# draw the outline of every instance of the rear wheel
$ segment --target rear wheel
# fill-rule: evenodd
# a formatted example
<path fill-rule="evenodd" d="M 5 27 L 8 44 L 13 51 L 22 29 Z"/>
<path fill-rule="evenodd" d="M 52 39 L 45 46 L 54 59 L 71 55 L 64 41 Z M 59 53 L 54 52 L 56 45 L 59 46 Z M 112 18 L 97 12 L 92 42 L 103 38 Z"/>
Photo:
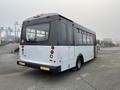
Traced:
<path fill-rule="evenodd" d="M 80 70 L 82 65 L 81 59 L 79 59 L 78 61 L 77 59 L 76 66 L 76 70 Z"/>

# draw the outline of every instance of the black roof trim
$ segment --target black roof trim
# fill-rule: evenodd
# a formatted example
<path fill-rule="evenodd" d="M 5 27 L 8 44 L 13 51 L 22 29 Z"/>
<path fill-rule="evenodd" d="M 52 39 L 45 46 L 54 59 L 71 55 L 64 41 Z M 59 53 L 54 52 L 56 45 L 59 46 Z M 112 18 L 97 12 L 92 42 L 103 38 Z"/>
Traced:
<path fill-rule="evenodd" d="M 61 17 L 73 23 L 73 21 L 61 15 L 58 15 Z"/>

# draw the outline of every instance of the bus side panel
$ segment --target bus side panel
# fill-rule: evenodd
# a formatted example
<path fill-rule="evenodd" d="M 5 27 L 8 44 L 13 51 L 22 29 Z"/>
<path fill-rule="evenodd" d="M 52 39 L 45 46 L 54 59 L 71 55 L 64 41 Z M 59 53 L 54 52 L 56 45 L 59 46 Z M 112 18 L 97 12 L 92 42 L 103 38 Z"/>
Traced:
<path fill-rule="evenodd" d="M 57 59 L 57 63 L 58 61 L 60 66 L 61 64 L 61 71 L 63 71 L 67 70 L 76 66 L 77 57 L 81 54 L 83 55 L 84 61 L 85 62 L 89 61 L 93 59 L 94 59 L 94 46 L 56 46 L 57 56 L 56 55 Z M 73 52 L 69 53 L 69 47 L 74 48 L 75 48 Z M 68 55 L 72 54 L 70 55 L 74 54 L 75 52 L 75 56 L 73 56 L 73 59 L 68 58 L 71 57 Z"/>
<path fill-rule="evenodd" d="M 86 62 L 93 59 L 94 57 L 94 46 L 75 46 L 75 56 L 77 61 L 77 57 L 81 54 L 83 55 L 84 61 L 85 62 Z"/>
<path fill-rule="evenodd" d="M 71 27 L 69 30 L 71 30 L 71 31 L 73 30 L 72 27 L 72 23 L 64 19 L 62 19 L 58 21 L 57 26 L 57 47 L 56 45 L 57 49 L 57 60 L 61 62 L 59 63 L 61 66 L 61 71 L 64 71 L 69 69 L 75 67 L 74 52 L 74 48 L 73 44 L 69 44 L 68 37 L 69 39 L 68 33 L 69 33 L 68 30 L 68 26 Z M 73 37 L 72 34 L 70 37 L 74 38 Z M 71 32 L 72 33 L 74 32 Z"/>
<path fill-rule="evenodd" d="M 74 51 L 70 53 L 69 52 L 69 51 L 70 48 L 74 48 L 74 46 L 68 47 L 70 46 L 56 46 L 57 50 L 57 59 L 59 63 L 60 66 L 61 64 L 61 71 L 64 71 L 69 69 L 75 67 L 76 63 L 73 55 L 73 57 L 70 58 L 70 54 L 72 55 L 73 54 L 74 55 Z M 75 49 L 73 49 L 73 50 L 74 50 Z"/>

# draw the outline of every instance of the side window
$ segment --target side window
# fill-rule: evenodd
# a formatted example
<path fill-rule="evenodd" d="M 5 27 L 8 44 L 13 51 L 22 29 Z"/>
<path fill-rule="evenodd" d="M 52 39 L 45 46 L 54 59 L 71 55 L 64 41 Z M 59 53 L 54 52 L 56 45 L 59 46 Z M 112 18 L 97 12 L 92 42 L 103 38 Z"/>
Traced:
<path fill-rule="evenodd" d="M 75 41 L 75 45 L 82 45 L 83 43 L 83 31 L 79 29 L 75 28 L 74 29 L 74 35 Z"/>
<path fill-rule="evenodd" d="M 90 42 L 90 35 L 91 34 L 87 33 L 87 43 L 89 46 Z"/>
<path fill-rule="evenodd" d="M 93 44 L 96 45 L 96 38 L 94 34 L 93 37 Z"/>
<path fill-rule="evenodd" d="M 87 36 L 86 32 L 83 32 L 83 44 L 87 44 Z"/>
<path fill-rule="evenodd" d="M 58 32 L 58 41 L 59 45 L 66 45 L 67 37 L 67 32 L 66 28 L 67 30 L 67 25 L 63 23 L 61 23 L 60 26 L 60 30 Z"/>
<path fill-rule="evenodd" d="M 73 43 L 73 26 L 71 25 L 67 25 L 67 41 L 69 45 L 72 45 Z"/>
<path fill-rule="evenodd" d="M 76 28 L 74 28 L 74 35 L 75 45 L 78 45 L 79 43 L 79 38 L 78 29 Z"/>
<path fill-rule="evenodd" d="M 90 36 L 90 43 L 92 46 L 94 42 L 93 38 L 93 35 L 91 33 Z"/>
<path fill-rule="evenodd" d="M 79 37 L 79 44 L 80 46 L 83 42 L 82 31 L 80 30 L 78 31 Z"/>

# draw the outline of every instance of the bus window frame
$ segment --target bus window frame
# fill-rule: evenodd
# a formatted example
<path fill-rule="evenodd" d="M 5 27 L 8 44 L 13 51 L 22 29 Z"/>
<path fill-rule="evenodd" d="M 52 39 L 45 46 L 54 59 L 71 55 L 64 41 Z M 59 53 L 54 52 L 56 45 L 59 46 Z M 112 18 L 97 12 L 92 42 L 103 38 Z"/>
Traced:
<path fill-rule="evenodd" d="M 23 24 L 23 26 L 21 34 L 21 38 L 20 42 L 22 42 L 19 44 L 25 45 L 44 45 L 45 42 L 48 42 L 49 44 L 51 33 L 51 22 L 53 21 L 51 21 L 47 22 L 37 23 L 26 25 Z M 26 28 L 27 26 L 36 25 L 43 24 L 47 24 L 48 22 L 49 26 L 49 30 L 48 39 L 44 41 L 32 41 L 34 42 L 28 41 L 26 39 Z M 24 40 L 24 42 L 21 41 Z M 47 45 L 46 43 L 45 45 Z M 41 44 L 41 43 L 42 43 L 43 44 Z"/>
<path fill-rule="evenodd" d="M 79 28 L 73 27 L 74 33 L 73 31 L 74 36 L 73 34 L 74 38 L 74 46 L 95 46 L 96 38 L 95 39 L 96 35 L 91 33 Z M 82 33 L 82 44 L 76 44 L 75 41 L 76 43 L 75 38 L 75 29 L 77 30 L 77 29 L 81 31 Z M 88 34 L 92 36 L 93 43 L 91 44 L 89 43 L 88 45 L 87 40 L 87 35 L 86 38 L 86 44 L 83 43 L 83 35 L 84 33 Z M 79 32 L 77 32 L 77 33 L 78 33 Z"/>

